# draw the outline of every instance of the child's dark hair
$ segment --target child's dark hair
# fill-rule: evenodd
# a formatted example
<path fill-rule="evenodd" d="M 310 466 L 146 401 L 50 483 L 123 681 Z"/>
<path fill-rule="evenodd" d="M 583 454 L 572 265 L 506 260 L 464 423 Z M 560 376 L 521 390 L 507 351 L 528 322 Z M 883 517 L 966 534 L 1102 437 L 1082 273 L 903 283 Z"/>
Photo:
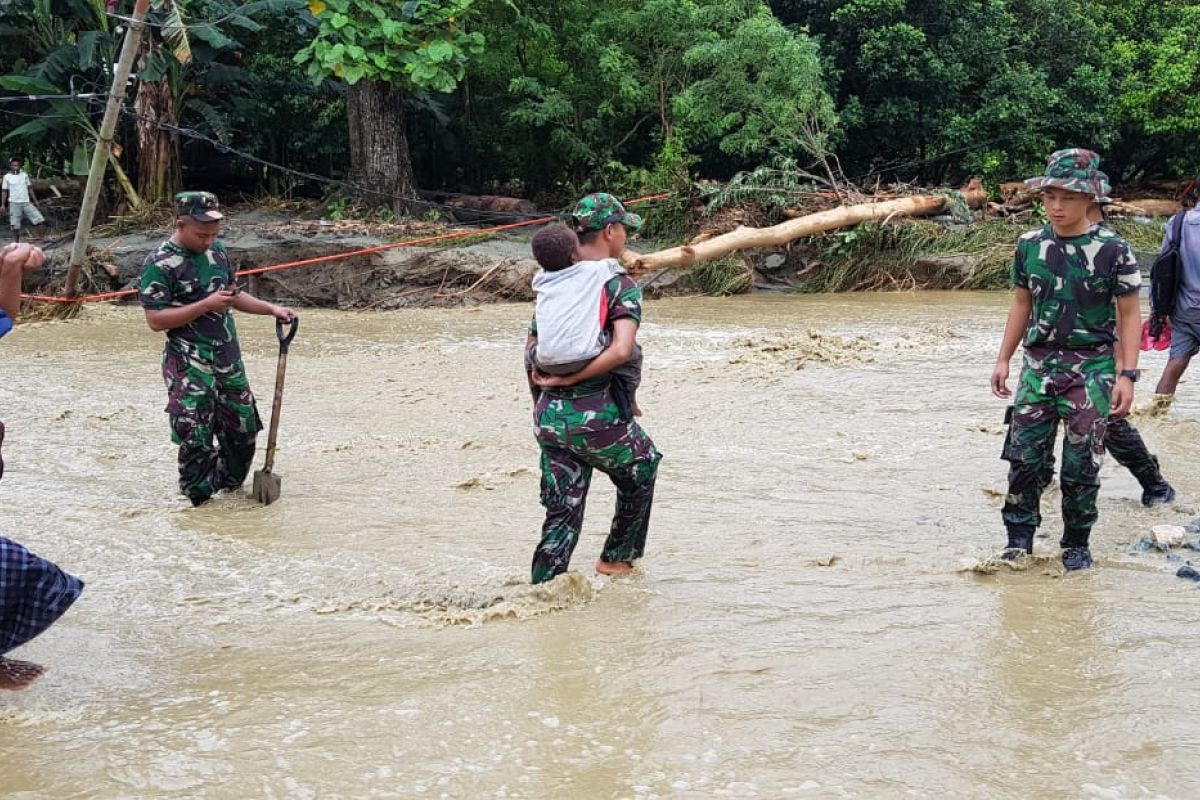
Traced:
<path fill-rule="evenodd" d="M 579 240 L 575 232 L 564 225 L 551 225 L 542 229 L 533 237 L 531 245 L 534 257 L 541 268 L 547 271 L 557 271 L 565 269 L 574 263 Z"/>

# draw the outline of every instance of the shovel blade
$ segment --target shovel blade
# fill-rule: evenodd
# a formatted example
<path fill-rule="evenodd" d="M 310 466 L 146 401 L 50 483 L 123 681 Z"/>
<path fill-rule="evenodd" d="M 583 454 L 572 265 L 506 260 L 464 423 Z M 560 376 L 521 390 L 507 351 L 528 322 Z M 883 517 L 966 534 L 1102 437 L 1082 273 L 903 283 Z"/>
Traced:
<path fill-rule="evenodd" d="M 252 492 L 253 498 L 267 506 L 280 498 L 281 494 L 281 476 L 261 470 L 254 473 Z"/>

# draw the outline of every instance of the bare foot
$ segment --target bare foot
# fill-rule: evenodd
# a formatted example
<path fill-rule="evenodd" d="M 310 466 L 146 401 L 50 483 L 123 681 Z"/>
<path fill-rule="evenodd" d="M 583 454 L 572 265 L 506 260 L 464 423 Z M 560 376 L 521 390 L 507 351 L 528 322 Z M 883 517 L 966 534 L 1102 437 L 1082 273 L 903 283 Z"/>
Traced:
<path fill-rule="evenodd" d="M 599 574 L 611 576 L 621 576 L 630 574 L 633 570 L 633 566 L 631 562 L 626 561 L 606 562 L 602 560 L 598 560 L 596 564 L 596 569 Z"/>
<path fill-rule="evenodd" d="M 642 417 L 643 413 L 639 405 L 638 405 L 635 400 L 632 404 L 632 412 L 635 417 Z"/>
<path fill-rule="evenodd" d="M 48 668 L 34 663 L 9 659 L 0 657 L 0 690 L 16 691 L 28 688 L 47 672 Z"/>

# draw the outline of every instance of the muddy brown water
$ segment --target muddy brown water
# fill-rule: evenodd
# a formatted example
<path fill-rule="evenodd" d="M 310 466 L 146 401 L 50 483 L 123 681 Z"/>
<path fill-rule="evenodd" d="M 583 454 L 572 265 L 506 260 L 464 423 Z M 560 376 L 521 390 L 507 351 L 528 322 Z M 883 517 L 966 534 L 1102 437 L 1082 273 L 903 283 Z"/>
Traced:
<path fill-rule="evenodd" d="M 1182 499 L 1169 509 L 1141 510 L 1134 479 L 1106 463 L 1094 571 L 1063 577 L 1050 560 L 1022 573 L 970 573 L 1000 542 L 1001 404 L 986 389 L 1007 300 L 1003 295 L 925 294 L 665 300 L 648 304 L 643 420 L 665 454 L 646 561 L 631 580 L 601 580 L 593 572 L 614 494 L 598 480 L 572 574 L 544 588 L 524 585 L 541 518 L 529 404 L 519 365 L 527 305 L 368 314 L 309 312 L 292 347 L 278 458 L 283 500 L 267 508 L 231 495 L 195 511 L 177 497 L 157 362 L 160 341 L 131 309 L 90 308 L 79 321 L 22 326 L 0 351 L 0 408 L 9 427 L 0 529 L 85 578 L 87 593 L 61 622 L 18 654 L 54 666 L 34 691 L 0 698 L 0 794 L 7 798 L 714 798 L 1186 798 L 1200 795 L 1195 704 L 1200 593 L 1163 554 L 1131 555 L 1128 544 L 1158 523 L 1190 520 L 1200 488 L 1200 390 L 1188 383 L 1168 417 L 1140 421 Z M 270 320 L 243 317 L 240 324 L 253 384 L 269 398 L 276 349 Z M 1054 494 L 1047 497 L 1048 533 L 1059 534 Z"/>

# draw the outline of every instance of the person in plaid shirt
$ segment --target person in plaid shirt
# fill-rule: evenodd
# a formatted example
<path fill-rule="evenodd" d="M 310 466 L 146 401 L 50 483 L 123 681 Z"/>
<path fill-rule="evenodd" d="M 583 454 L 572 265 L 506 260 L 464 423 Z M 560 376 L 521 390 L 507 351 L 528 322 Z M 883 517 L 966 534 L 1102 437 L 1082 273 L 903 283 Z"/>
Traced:
<path fill-rule="evenodd" d="M 84 584 L 79 579 L 64 572 L 54 564 L 35 555 L 18 543 L 0 535 L 0 690 L 20 690 L 30 686 L 48 670 L 45 666 L 6 657 L 9 652 L 25 644 L 49 628 L 78 599 Z M 9 332 L 19 311 L 22 276 L 42 266 L 44 256 L 40 248 L 13 243 L 0 250 L 0 339 Z M 4 427 L 0 422 L 0 447 L 3 443 Z M 0 478 L 3 474 L 3 460 L 0 454 Z"/>

